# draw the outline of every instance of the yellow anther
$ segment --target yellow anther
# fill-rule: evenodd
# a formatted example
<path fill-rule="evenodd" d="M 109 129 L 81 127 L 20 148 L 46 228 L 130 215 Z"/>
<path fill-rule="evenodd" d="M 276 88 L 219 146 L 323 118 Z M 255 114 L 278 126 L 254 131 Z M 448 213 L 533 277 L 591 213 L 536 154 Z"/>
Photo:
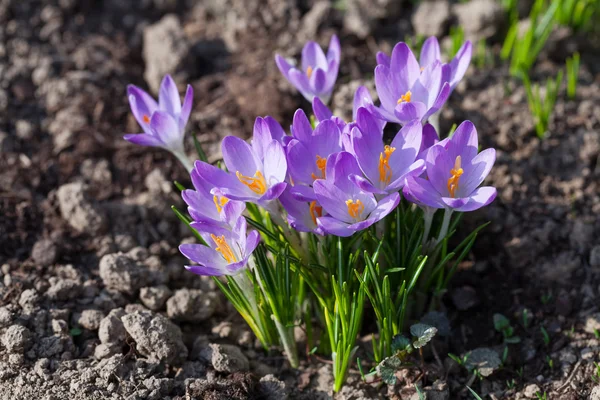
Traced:
<path fill-rule="evenodd" d="M 228 203 L 229 199 L 225 197 L 214 195 L 213 197 L 213 201 L 217 210 L 219 213 L 221 212 L 224 205 Z"/>
<path fill-rule="evenodd" d="M 350 199 L 345 202 L 347 206 L 348 212 L 348 213 L 352 218 L 359 219 L 361 216 L 365 208 L 364 204 L 359 200 L 353 201 L 355 200 Z"/>
<path fill-rule="evenodd" d="M 404 95 L 401 95 L 397 102 L 397 104 L 400 104 L 404 102 L 410 102 L 411 100 L 412 93 L 409 89 Z"/>
<path fill-rule="evenodd" d="M 224 235 L 218 237 L 214 234 L 210 234 L 212 239 L 217 246 L 215 250 L 221 254 L 225 260 L 229 263 L 237 262 L 237 259 L 231 248 L 227 243 Z"/>
<path fill-rule="evenodd" d="M 320 171 L 320 176 L 318 176 L 314 173 L 310 174 L 313 180 L 320 179 L 325 179 L 326 177 L 326 167 L 327 159 L 323 158 L 318 155 L 316 157 L 316 165 L 317 167 Z"/>
<path fill-rule="evenodd" d="M 142 118 L 144 123 L 149 124 L 150 122 L 150 117 L 146 114 L 144 114 Z"/>
<path fill-rule="evenodd" d="M 317 218 L 322 216 L 322 207 L 317 205 L 317 201 L 311 201 L 309 207 L 310 213 L 312 220 L 315 225 L 317 224 Z"/>
<path fill-rule="evenodd" d="M 312 66 L 308 66 L 307 71 L 306 69 L 306 74 L 309 79 L 310 79 L 313 72 L 313 70 Z"/>
<path fill-rule="evenodd" d="M 397 149 L 388 145 L 384 145 L 384 152 L 380 153 L 379 166 L 378 165 L 379 175 L 379 180 L 386 185 L 390 183 L 392 178 L 392 171 L 389 165 L 389 159 L 391 154 Z"/>
<path fill-rule="evenodd" d="M 464 172 L 461 166 L 461 156 L 456 156 L 454 167 L 450 171 L 451 176 L 447 182 L 447 187 L 451 198 L 455 198 L 455 193 L 458 188 L 459 180 L 461 176 Z"/>
<path fill-rule="evenodd" d="M 267 187 L 265 179 L 263 175 L 260 171 L 256 171 L 254 177 L 250 177 L 242 175 L 238 170 L 236 173 L 236 175 L 239 180 L 251 190 L 255 193 L 262 195 L 266 192 Z"/>

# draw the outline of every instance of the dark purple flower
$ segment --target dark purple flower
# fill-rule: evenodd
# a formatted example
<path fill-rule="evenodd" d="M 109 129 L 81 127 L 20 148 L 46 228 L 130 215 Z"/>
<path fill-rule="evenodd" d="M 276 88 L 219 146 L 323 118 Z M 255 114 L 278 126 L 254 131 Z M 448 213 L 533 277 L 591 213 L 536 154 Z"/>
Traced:
<path fill-rule="evenodd" d="M 310 41 L 305 45 L 302 51 L 301 70 L 292 66 L 281 56 L 278 53 L 275 58 L 278 68 L 288 81 L 297 88 L 308 101 L 312 101 L 315 96 L 320 98 L 325 104 L 329 101 L 338 73 L 340 63 L 341 51 L 339 40 L 336 35 L 333 35 L 330 41 L 329 48 L 326 57 L 321 48 L 317 43 Z"/>
<path fill-rule="evenodd" d="M 143 134 L 128 134 L 123 137 L 127 140 L 138 145 L 159 147 L 164 148 L 178 155 L 184 154 L 183 141 L 185 130 L 191 111 L 193 98 L 193 88 L 188 84 L 184 102 L 181 104 L 178 90 L 172 78 L 166 74 L 160 86 L 158 103 L 146 92 L 134 85 L 129 85 L 127 91 L 132 113 L 144 132 Z"/>
<path fill-rule="evenodd" d="M 375 70 L 375 77 L 376 89 L 381 103 L 381 107 L 369 106 L 370 111 L 377 117 L 386 121 L 404 124 L 415 119 L 425 122 L 430 116 L 440 109 L 447 99 L 450 93 L 450 87 L 448 83 L 443 81 L 443 70 L 442 65 L 438 60 L 421 69 L 413 53 L 405 43 L 399 42 L 394 48 L 388 65 L 384 64 L 378 65 Z M 380 55 L 377 60 L 388 62 Z"/>
<path fill-rule="evenodd" d="M 443 208 L 463 212 L 476 210 L 492 202 L 495 198 L 497 193 L 494 187 L 479 187 L 490 171 L 495 161 L 495 149 L 487 149 L 478 154 L 478 145 L 477 132 L 473 124 L 469 121 L 465 121 L 456 130 L 454 134 L 449 140 L 445 140 L 431 147 L 427 155 L 426 163 L 427 179 L 419 177 L 407 177 L 404 189 L 405 197 L 415 199 L 418 203 L 434 208 Z"/>
<path fill-rule="evenodd" d="M 241 272 L 243 268 L 247 265 L 249 258 L 260 242 L 260 236 L 257 231 L 251 231 L 246 235 L 247 223 L 244 217 L 239 217 L 237 220 L 233 230 L 212 232 L 210 230 L 200 233 L 208 246 L 200 244 L 183 244 L 179 246 L 179 250 L 183 255 L 192 261 L 198 263 L 198 265 L 189 265 L 185 266 L 186 269 L 198 275 L 216 276 L 229 275 L 235 275 Z"/>
<path fill-rule="evenodd" d="M 421 145 L 423 128 L 419 120 L 414 120 L 405 125 L 396 135 L 390 145 L 384 145 L 383 137 L 375 118 L 364 108 L 359 108 L 357 122 L 358 127 L 353 128 L 351 136 L 355 156 L 361 169 L 364 174 L 353 174 L 349 178 L 364 191 L 379 194 L 387 194 L 398 192 L 404 185 L 406 177 L 419 175 L 425 170 L 425 161 L 416 159 Z"/>
<path fill-rule="evenodd" d="M 373 194 L 362 190 L 350 180 L 348 176 L 362 174 L 354 156 L 347 152 L 341 152 L 330 156 L 327 165 L 327 178 L 316 180 L 313 185 L 317 201 L 328 215 L 317 218 L 317 225 L 326 233 L 344 237 L 349 236 L 358 231 L 365 229 L 386 216 L 397 206 L 400 200 L 400 196 L 397 192 L 389 195 L 378 201 Z"/>

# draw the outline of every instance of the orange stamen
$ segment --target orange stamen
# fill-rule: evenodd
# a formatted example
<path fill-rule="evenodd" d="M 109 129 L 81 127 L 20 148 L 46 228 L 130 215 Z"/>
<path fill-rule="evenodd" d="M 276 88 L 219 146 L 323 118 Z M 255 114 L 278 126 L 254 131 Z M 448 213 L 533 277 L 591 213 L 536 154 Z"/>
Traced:
<path fill-rule="evenodd" d="M 231 248 L 227 243 L 224 235 L 218 237 L 213 234 L 210 235 L 212 239 L 217 246 L 215 250 L 221 254 L 225 260 L 229 263 L 237 262 L 237 259 Z"/>
<path fill-rule="evenodd" d="M 308 66 L 307 71 L 306 69 L 306 74 L 309 79 L 310 79 L 313 72 L 313 70 L 312 66 Z"/>
<path fill-rule="evenodd" d="M 327 159 L 323 158 L 318 155 L 316 157 L 316 165 L 319 170 L 320 170 L 320 175 L 322 176 L 318 176 L 314 173 L 310 174 L 313 180 L 320 179 L 325 179 L 326 177 L 326 167 Z"/>
<path fill-rule="evenodd" d="M 242 175 L 238 170 L 236 173 L 237 178 L 245 185 L 249 187 L 249 189 L 258 194 L 261 195 L 265 193 L 267 188 L 265 179 L 263 175 L 260 171 L 256 171 L 254 177 L 250 177 Z"/>
<path fill-rule="evenodd" d="M 150 117 L 148 115 L 144 114 L 142 118 L 144 123 L 149 124 L 150 122 Z"/>
<path fill-rule="evenodd" d="M 389 165 L 389 159 L 391 154 L 397 149 L 388 145 L 384 145 L 384 152 L 380 153 L 379 165 L 378 170 L 379 168 L 379 180 L 386 185 L 390 183 L 392 178 L 392 171 Z"/>
<path fill-rule="evenodd" d="M 410 102 L 411 100 L 412 93 L 409 89 L 404 95 L 401 95 L 397 102 L 397 104 L 400 104 L 404 102 Z"/>
<path fill-rule="evenodd" d="M 458 188 L 459 180 L 461 176 L 464 172 L 461 166 L 461 156 L 457 156 L 455 160 L 454 168 L 450 170 L 451 177 L 447 180 L 447 187 L 451 198 L 455 198 L 455 193 Z"/>
<path fill-rule="evenodd" d="M 317 224 L 317 218 L 322 216 L 322 207 L 317 205 L 317 201 L 313 201 L 311 202 L 310 203 L 309 208 L 312 220 L 315 225 Z"/>
<path fill-rule="evenodd" d="M 229 199 L 225 197 L 214 195 L 213 197 L 213 201 L 215 205 L 217 210 L 219 213 L 221 212 L 224 205 L 228 203 Z"/>
<path fill-rule="evenodd" d="M 348 212 L 348 213 L 352 218 L 359 219 L 365 208 L 364 204 L 359 200 L 354 201 L 350 199 L 345 202 L 347 206 Z"/>

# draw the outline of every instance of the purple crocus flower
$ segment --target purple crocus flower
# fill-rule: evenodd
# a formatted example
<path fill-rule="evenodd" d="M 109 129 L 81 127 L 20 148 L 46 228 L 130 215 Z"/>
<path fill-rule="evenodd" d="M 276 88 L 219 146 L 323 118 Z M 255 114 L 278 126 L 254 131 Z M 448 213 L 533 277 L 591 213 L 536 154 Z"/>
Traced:
<path fill-rule="evenodd" d="M 191 226 L 199 231 L 204 231 L 207 229 L 231 231 L 240 216 L 245 209 L 245 204 L 239 201 L 231 200 L 215 189 L 213 185 L 200 176 L 198 170 L 194 168 L 191 173 L 191 179 L 195 190 L 187 189 L 182 192 L 182 197 L 188 206 L 188 212 L 194 221 Z"/>
<path fill-rule="evenodd" d="M 217 188 L 212 190 L 212 194 L 220 194 L 232 200 L 253 202 L 266 207 L 281 195 L 287 185 L 284 181 L 287 173 L 287 163 L 281 143 L 275 140 L 269 141 L 259 136 L 268 134 L 267 130 L 260 130 L 255 133 L 253 148 L 240 138 L 233 136 L 226 136 L 222 142 L 222 150 L 224 161 L 229 173 L 207 163 L 196 161 L 195 168 L 201 177 Z M 258 154 L 264 155 L 262 159 Z"/>
<path fill-rule="evenodd" d="M 465 121 L 456 130 L 452 137 L 433 146 L 428 152 L 426 163 L 427 179 L 419 177 L 407 177 L 404 192 L 407 197 L 416 199 L 418 203 L 434 208 L 442 208 L 464 212 L 476 210 L 492 202 L 495 198 L 497 193 L 495 188 L 490 186 L 478 187 L 489 173 L 495 161 L 495 149 L 487 149 L 478 154 L 478 145 L 477 132 L 473 124 L 469 121 Z"/>
<path fill-rule="evenodd" d="M 325 103 L 329 101 L 338 73 L 340 63 L 341 51 L 339 40 L 335 34 L 331 38 L 326 57 L 321 48 L 317 43 L 310 41 L 305 45 L 302 51 L 301 70 L 292 66 L 281 56 L 277 53 L 275 60 L 279 69 L 288 81 L 298 89 L 307 100 L 311 102 L 315 96 L 318 97 Z"/>
<path fill-rule="evenodd" d="M 123 137 L 127 140 L 138 145 L 159 147 L 169 150 L 179 157 L 184 156 L 183 140 L 186 126 L 191 112 L 193 97 L 193 88 L 188 84 L 183 104 L 181 104 L 178 90 L 172 78 L 167 74 L 163 79 L 160 86 L 158 103 L 147 93 L 135 85 L 129 85 L 127 91 L 132 113 L 144 132 L 143 134 L 128 134 Z"/>
<path fill-rule="evenodd" d="M 348 176 L 362 174 L 354 156 L 347 152 L 341 152 L 330 156 L 327 165 L 327 178 L 316 180 L 313 186 L 318 202 L 329 215 L 317 218 L 317 224 L 324 232 L 338 236 L 347 237 L 358 231 L 365 229 L 386 216 L 397 206 L 400 200 L 400 196 L 397 192 L 389 195 L 378 201 L 373 194 L 362 190 L 350 180 Z"/>
<path fill-rule="evenodd" d="M 425 122 L 428 118 L 440 109 L 447 99 L 450 93 L 450 87 L 448 83 L 443 81 L 443 70 L 442 65 L 438 60 L 421 69 L 413 53 L 405 43 L 401 42 L 394 47 L 389 65 L 381 64 L 376 67 L 375 72 L 376 89 L 381 103 L 381 107 L 369 106 L 370 111 L 377 117 L 386 121 L 404 124 L 415 119 Z"/>
<path fill-rule="evenodd" d="M 419 150 L 419 155 L 418 153 L 417 159 L 426 160 L 429 149 L 439 142 L 439 137 L 433 125 L 429 124 L 425 124 L 423 127 L 421 146 Z"/>
<path fill-rule="evenodd" d="M 297 200 L 292 193 L 289 186 L 282 194 L 279 199 L 287 214 L 287 220 L 290 226 L 296 230 L 302 232 L 312 232 L 320 235 L 324 235 L 323 231 L 317 224 L 317 218 L 321 217 L 325 214 L 322 207 L 316 200 L 307 201 L 301 200 Z"/>
<path fill-rule="evenodd" d="M 235 275 L 239 273 L 247 265 L 249 258 L 260 242 L 260 236 L 257 231 L 252 231 L 246 234 L 247 227 L 247 223 L 244 217 L 239 217 L 236 222 L 234 230 L 225 232 L 222 231 L 214 232 L 207 231 L 200 233 L 208 246 L 197 244 L 183 244 L 178 247 L 180 251 L 185 257 L 200 265 L 188 265 L 184 267 L 195 274 L 210 276 Z"/>
<path fill-rule="evenodd" d="M 425 161 L 416 159 L 421 145 L 423 128 L 419 120 L 414 120 L 405 125 L 396 135 L 390 145 L 385 145 L 375 118 L 364 108 L 359 108 L 357 122 L 363 129 L 353 128 L 352 139 L 354 154 L 363 173 L 350 175 L 350 179 L 363 190 L 371 193 L 382 194 L 388 194 L 398 192 L 404 185 L 406 177 L 419 175 L 425 170 Z"/>
<path fill-rule="evenodd" d="M 443 64 L 443 69 L 442 82 L 449 82 L 451 91 L 456 87 L 465 74 L 471 61 L 472 53 L 472 42 L 466 41 L 460 48 L 454 58 L 447 64 Z M 419 60 L 420 68 L 423 69 L 437 61 L 442 62 L 440 48 L 437 38 L 433 36 L 425 40 L 422 47 Z M 390 68 L 391 58 L 382 52 L 378 52 L 376 58 L 378 64 L 384 65 Z"/>

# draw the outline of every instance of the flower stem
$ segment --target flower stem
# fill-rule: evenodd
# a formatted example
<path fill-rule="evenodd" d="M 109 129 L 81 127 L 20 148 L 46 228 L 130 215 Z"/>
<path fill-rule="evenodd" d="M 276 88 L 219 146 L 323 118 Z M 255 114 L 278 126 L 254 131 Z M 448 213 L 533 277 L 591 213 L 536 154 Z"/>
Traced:
<path fill-rule="evenodd" d="M 429 236 L 434 215 L 436 210 L 428 207 L 423 209 L 424 213 L 424 232 L 422 241 L 422 245 L 423 251 L 427 250 L 425 249 Z"/>
<path fill-rule="evenodd" d="M 188 171 L 192 171 L 194 168 L 194 164 L 187 156 L 184 151 L 173 151 L 172 153 Z"/>
<path fill-rule="evenodd" d="M 275 315 L 271 315 L 271 318 L 274 322 L 277 329 L 279 333 L 279 336 L 289 362 L 292 368 L 298 368 L 299 364 L 296 343 L 295 345 L 294 331 L 294 327 L 288 327 L 283 324 L 279 321 Z"/>
<path fill-rule="evenodd" d="M 446 236 L 447 235 L 450 222 L 452 213 L 453 213 L 453 210 L 449 208 L 446 208 L 445 211 L 442 224 L 438 238 L 436 244 L 439 244 Z"/>

